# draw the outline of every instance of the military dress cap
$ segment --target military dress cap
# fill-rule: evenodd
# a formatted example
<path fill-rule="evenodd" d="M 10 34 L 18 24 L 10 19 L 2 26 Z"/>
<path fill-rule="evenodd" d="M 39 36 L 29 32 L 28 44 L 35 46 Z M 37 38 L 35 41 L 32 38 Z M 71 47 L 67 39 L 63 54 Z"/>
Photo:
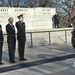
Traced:
<path fill-rule="evenodd" d="M 23 17 L 23 14 L 22 14 L 18 16 L 16 17 L 18 18 Z"/>

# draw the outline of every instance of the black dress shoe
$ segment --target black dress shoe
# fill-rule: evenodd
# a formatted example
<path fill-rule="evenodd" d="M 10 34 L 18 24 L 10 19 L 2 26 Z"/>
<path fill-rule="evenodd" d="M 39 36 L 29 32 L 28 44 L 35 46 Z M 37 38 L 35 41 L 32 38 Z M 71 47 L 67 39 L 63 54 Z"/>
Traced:
<path fill-rule="evenodd" d="M 27 61 L 27 59 L 23 58 L 24 59 L 19 59 L 19 61 Z"/>
<path fill-rule="evenodd" d="M 28 60 L 24 58 L 24 59 L 21 60 L 27 61 Z"/>
<path fill-rule="evenodd" d="M 11 61 L 8 63 L 16 63 L 16 61 Z"/>
<path fill-rule="evenodd" d="M 0 65 L 3 65 L 5 63 L 0 62 Z"/>

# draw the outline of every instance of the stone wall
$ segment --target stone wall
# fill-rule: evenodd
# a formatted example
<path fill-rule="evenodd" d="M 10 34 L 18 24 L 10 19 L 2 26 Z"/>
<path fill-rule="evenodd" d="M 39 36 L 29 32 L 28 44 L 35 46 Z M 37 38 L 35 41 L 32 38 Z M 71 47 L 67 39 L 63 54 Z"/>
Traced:
<path fill-rule="evenodd" d="M 15 18 L 14 19 L 14 24 L 15 26 L 15 22 L 18 21 L 17 16 L 21 14 L 24 14 L 24 21 L 26 24 L 26 30 L 37 30 L 41 29 L 39 30 L 44 29 L 42 30 L 47 29 L 52 29 L 52 18 L 56 11 L 55 8 L 39 8 L 41 7 L 37 8 L 14 8 L 4 7 L 0 7 L 0 24 L 2 25 L 3 29 L 4 32 L 5 30 L 5 26 L 8 22 L 8 18 L 11 17 Z"/>

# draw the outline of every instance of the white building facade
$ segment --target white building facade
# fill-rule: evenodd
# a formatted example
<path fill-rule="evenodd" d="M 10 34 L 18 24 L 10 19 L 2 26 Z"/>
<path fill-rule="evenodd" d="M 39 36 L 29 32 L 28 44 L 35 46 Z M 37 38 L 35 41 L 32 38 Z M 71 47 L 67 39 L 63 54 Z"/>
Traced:
<path fill-rule="evenodd" d="M 8 18 L 11 17 L 15 18 L 14 19 L 14 24 L 15 26 L 15 22 L 18 21 L 17 16 L 21 14 L 25 15 L 24 16 L 24 21 L 26 24 L 26 30 L 40 30 L 38 29 L 42 30 L 47 29 L 52 29 L 53 28 L 52 19 L 53 15 L 56 13 L 56 9 L 54 8 L 39 8 L 41 7 L 37 8 L 14 8 L 4 7 L 0 7 L 0 24 L 2 25 L 3 29 L 3 31 L 5 31 L 5 27 L 8 22 Z"/>

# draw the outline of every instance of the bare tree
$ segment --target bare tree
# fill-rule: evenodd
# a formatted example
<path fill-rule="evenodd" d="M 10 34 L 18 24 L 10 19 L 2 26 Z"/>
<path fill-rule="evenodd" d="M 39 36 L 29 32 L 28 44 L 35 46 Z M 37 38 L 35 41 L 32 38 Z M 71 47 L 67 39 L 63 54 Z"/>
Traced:
<path fill-rule="evenodd" d="M 51 5 L 51 1 L 49 0 L 1 0 L 3 6 L 12 7 L 32 7 L 30 8 L 35 7 L 50 7 Z"/>
<path fill-rule="evenodd" d="M 20 7 L 31 7 L 29 8 L 36 7 L 50 7 L 51 5 L 51 1 L 49 0 L 24 0 L 20 2 Z"/>
<path fill-rule="evenodd" d="M 5 7 L 5 6 L 9 6 L 7 2 L 4 0 L 0 0 L 1 3 L 2 1 L 2 4 L 1 5 Z"/>
<path fill-rule="evenodd" d="M 42 7 L 50 7 L 51 5 L 51 1 L 49 0 L 39 0 L 39 6 Z"/>
<path fill-rule="evenodd" d="M 51 1 L 53 2 L 52 5 L 57 8 L 57 11 L 62 14 L 62 19 L 60 19 L 64 22 L 63 23 L 67 24 L 71 24 L 73 21 L 73 19 L 75 15 L 75 0 L 53 0 L 55 1 Z"/>
<path fill-rule="evenodd" d="M 19 4 L 20 0 L 8 0 L 8 3 L 9 7 L 19 7 Z"/>

